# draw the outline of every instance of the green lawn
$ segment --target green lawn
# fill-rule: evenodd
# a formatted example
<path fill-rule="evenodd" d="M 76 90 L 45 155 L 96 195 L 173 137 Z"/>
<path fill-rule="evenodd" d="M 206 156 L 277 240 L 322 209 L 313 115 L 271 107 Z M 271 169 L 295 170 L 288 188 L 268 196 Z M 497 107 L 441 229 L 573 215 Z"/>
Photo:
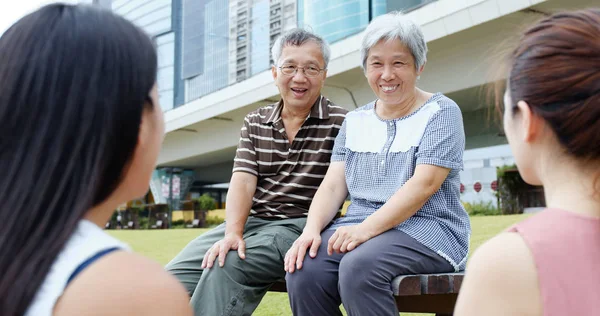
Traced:
<path fill-rule="evenodd" d="M 172 258 L 191 240 L 206 231 L 206 229 L 173 229 L 171 230 L 119 230 L 121 231 L 109 230 L 110 234 L 129 244 L 135 251 L 153 259 L 164 265 Z M 475 217 L 471 218 L 472 227 L 471 248 L 471 252 L 487 240 L 500 232 L 509 226 L 525 218 L 528 215 L 515 215 L 511 216 L 501 216 Z M 285 293 L 268 293 L 258 308 L 254 315 L 262 316 L 291 315 L 289 304 Z M 424 314 L 411 314 L 414 315 L 426 315 Z M 403 313 L 402 315 L 412 315 Z"/>

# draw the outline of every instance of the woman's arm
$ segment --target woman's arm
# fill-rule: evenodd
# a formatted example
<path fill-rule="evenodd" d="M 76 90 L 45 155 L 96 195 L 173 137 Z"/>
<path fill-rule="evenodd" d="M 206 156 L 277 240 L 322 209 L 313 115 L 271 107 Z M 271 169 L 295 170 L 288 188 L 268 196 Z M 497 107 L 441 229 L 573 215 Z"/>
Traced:
<path fill-rule="evenodd" d="M 343 202 L 348 194 L 345 178 L 345 163 L 342 161 L 336 161 L 331 163 L 326 174 L 324 179 L 316 193 L 310 206 L 306 225 L 303 231 L 308 231 L 320 233 L 334 218 Z"/>
<path fill-rule="evenodd" d="M 346 147 L 346 138 L 347 118 L 343 122 L 337 135 L 332 150 L 331 162 L 328 168 L 327 172 L 312 201 L 309 209 L 307 221 L 304 231 L 313 234 L 319 234 L 335 216 L 340 207 L 348 194 L 345 175 L 345 162 L 349 151 Z"/>
<path fill-rule="evenodd" d="M 416 160 L 416 167 L 413 175 L 383 206 L 363 222 L 363 228 L 374 237 L 400 224 L 415 214 L 429 199 L 434 193 L 438 191 L 452 169 L 457 170 L 462 169 L 465 138 L 461 110 L 451 99 L 445 99 L 440 101 L 443 105 L 430 119 L 427 125 L 415 156 Z"/>
<path fill-rule="evenodd" d="M 357 225 L 338 228 L 328 241 L 328 254 L 337 253 L 344 253 L 352 250 L 368 240 L 398 225 L 416 213 L 434 193 L 438 191 L 448 174 L 450 169 L 429 165 L 422 164 L 417 166 L 414 174 L 383 206 L 368 217 L 361 223 Z"/>
<path fill-rule="evenodd" d="M 284 268 L 288 273 L 292 273 L 297 269 L 301 269 L 307 250 L 309 250 L 309 255 L 314 258 L 322 241 L 320 234 L 330 221 L 331 222 L 348 193 L 345 177 L 345 161 L 349 150 L 345 147 L 346 135 L 346 121 L 344 121 L 337 136 L 336 137 L 332 151 L 331 161 L 326 174 L 316 193 L 311 203 L 308 214 L 307 223 L 302 233 L 296 240 L 286 254 L 284 260 Z"/>
<path fill-rule="evenodd" d="M 438 191 L 445 180 L 450 170 L 446 168 L 430 165 L 422 164 L 416 166 L 414 174 L 382 207 L 370 216 L 359 226 L 372 238 L 400 224 L 415 214 L 429 199 L 434 193 Z"/>
<path fill-rule="evenodd" d="M 542 303 L 534 261 L 529 249 L 521 237 L 515 233 L 504 233 L 495 237 L 483 245 L 475 252 L 468 265 L 466 276 L 461 287 L 454 315 L 461 316 L 474 316 L 485 315 L 494 316 L 513 315 L 518 316 L 522 315 L 535 316 L 542 315 Z"/>
<path fill-rule="evenodd" d="M 291 273 L 302 268 L 304 259 L 308 249 L 310 257 L 314 258 L 322 241 L 320 236 L 321 232 L 334 217 L 348 193 L 345 178 L 345 164 L 342 160 L 331 163 L 324 179 L 316 193 L 311 204 L 308 214 L 307 223 L 302 233 L 296 240 L 285 256 L 284 261 L 284 271 Z"/>

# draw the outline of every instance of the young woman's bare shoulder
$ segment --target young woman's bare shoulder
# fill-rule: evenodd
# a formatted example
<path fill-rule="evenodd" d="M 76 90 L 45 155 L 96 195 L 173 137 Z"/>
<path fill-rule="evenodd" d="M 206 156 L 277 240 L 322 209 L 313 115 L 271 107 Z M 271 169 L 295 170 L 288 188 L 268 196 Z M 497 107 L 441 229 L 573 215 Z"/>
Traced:
<path fill-rule="evenodd" d="M 188 295 L 181 284 L 172 276 L 167 273 L 159 264 L 139 255 L 123 251 L 119 251 L 106 255 L 81 272 L 71 283 L 55 307 L 54 316 L 73 315 L 192 315 Z"/>
<path fill-rule="evenodd" d="M 454 315 L 460 316 L 483 315 L 541 315 L 541 300 L 534 260 L 528 247 L 522 238 L 517 233 L 502 233 L 482 245 L 473 255 L 468 264 L 466 276 L 461 288 Z"/>

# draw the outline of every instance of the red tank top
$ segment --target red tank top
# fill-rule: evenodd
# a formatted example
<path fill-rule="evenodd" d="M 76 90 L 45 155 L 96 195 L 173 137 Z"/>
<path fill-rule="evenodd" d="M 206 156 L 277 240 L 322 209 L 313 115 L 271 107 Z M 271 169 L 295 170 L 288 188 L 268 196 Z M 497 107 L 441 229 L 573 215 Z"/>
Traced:
<path fill-rule="evenodd" d="M 524 240 L 533 255 L 538 276 L 544 316 L 589 315 L 600 315 L 600 219 L 586 216 L 558 209 L 547 209 L 511 227 L 508 231 L 518 233 Z"/>

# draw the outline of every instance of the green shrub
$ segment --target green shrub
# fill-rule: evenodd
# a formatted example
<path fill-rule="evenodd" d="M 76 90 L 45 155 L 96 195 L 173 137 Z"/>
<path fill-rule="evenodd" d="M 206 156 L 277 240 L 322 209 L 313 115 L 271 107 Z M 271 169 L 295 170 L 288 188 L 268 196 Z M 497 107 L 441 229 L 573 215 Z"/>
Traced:
<path fill-rule="evenodd" d="M 139 214 L 143 209 L 142 207 L 135 206 L 131 206 L 130 208 L 129 206 L 129 211 L 133 213 Z"/>
<path fill-rule="evenodd" d="M 500 210 L 502 214 L 518 214 L 523 213 L 524 206 L 522 204 L 519 200 L 519 195 L 526 190 L 528 185 L 524 182 L 517 169 L 516 165 L 507 165 L 497 168 L 498 190 L 496 193 L 499 198 Z"/>
<path fill-rule="evenodd" d="M 206 226 L 209 227 L 217 226 L 223 223 L 224 221 L 224 219 L 220 217 L 216 216 L 207 216 L 206 221 Z"/>
<path fill-rule="evenodd" d="M 195 199 L 195 202 L 198 203 L 198 209 L 201 210 L 207 211 L 214 210 L 216 207 L 216 202 L 214 198 L 209 195 L 209 194 L 206 193 L 199 197 L 199 198 Z"/>
<path fill-rule="evenodd" d="M 174 221 L 172 222 L 172 226 L 185 226 L 185 222 L 182 218 L 181 220 Z"/>
<path fill-rule="evenodd" d="M 500 210 L 491 202 L 483 202 L 469 203 L 465 202 L 463 204 L 467 213 L 471 216 L 490 216 L 501 215 Z"/>
<path fill-rule="evenodd" d="M 142 229 L 148 229 L 149 227 L 149 219 L 146 217 L 141 217 L 139 220 L 139 228 Z"/>

